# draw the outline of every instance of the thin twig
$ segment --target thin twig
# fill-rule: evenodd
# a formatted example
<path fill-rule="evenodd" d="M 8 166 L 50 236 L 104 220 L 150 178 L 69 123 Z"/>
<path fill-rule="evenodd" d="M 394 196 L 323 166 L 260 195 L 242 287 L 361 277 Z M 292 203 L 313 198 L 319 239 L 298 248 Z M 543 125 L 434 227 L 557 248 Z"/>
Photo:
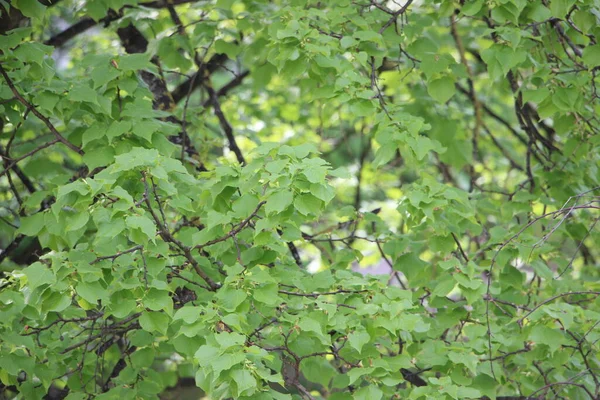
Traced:
<path fill-rule="evenodd" d="M 72 150 L 76 152 L 81 155 L 85 154 L 80 148 L 76 146 L 69 142 L 66 138 L 62 136 L 50 121 L 49 119 L 42 114 L 29 102 L 20 94 L 14 85 L 12 81 L 4 69 L 1 62 L 0 64 L 0 73 L 4 78 L 13 94 L 17 100 L 21 103 L 31 112 L 46 125 L 56 138 L 59 141 L 64 144 Z"/>

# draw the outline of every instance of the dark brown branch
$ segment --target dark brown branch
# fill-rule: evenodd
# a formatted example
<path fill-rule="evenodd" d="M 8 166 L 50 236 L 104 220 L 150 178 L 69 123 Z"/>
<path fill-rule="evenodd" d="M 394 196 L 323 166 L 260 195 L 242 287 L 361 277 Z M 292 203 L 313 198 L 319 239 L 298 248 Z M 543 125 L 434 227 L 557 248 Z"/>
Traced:
<path fill-rule="evenodd" d="M 162 223 L 159 217 L 153 208 L 150 199 L 150 191 L 146 175 L 143 171 L 142 174 L 142 179 L 145 189 L 143 199 L 158 229 L 159 234 L 164 241 L 179 249 L 196 272 L 209 286 L 212 291 L 215 291 L 221 286 L 213 280 L 207 273 L 203 271 L 191 253 L 191 248 L 186 246 L 172 235 L 167 226 Z"/>
<path fill-rule="evenodd" d="M 92 265 L 104 260 L 111 260 L 113 261 L 119 257 L 126 254 L 132 253 L 139 250 L 143 248 L 143 246 L 142 245 L 138 245 L 126 250 L 122 251 L 112 255 L 106 256 L 102 256 L 97 258 L 91 262 L 90 261 L 90 265 Z"/>
<path fill-rule="evenodd" d="M 0 171 L 0 177 L 6 174 L 9 170 L 13 169 L 13 170 L 17 167 L 17 163 L 33 155 L 38 152 L 59 142 L 59 140 L 55 139 L 40 146 L 28 152 L 23 155 L 13 159 L 5 157 L 1 157 L 4 159 L 4 166 L 5 166 L 4 170 Z"/>
<path fill-rule="evenodd" d="M 596 291 L 575 291 L 573 292 L 567 292 L 559 294 L 545 300 L 537 305 L 533 308 L 526 314 L 522 317 L 517 320 L 517 322 L 521 327 L 524 320 L 537 310 L 543 306 L 561 297 L 569 296 L 574 295 L 591 295 L 600 296 L 600 292 Z"/>
<path fill-rule="evenodd" d="M 97 334 L 91 335 L 86 339 L 69 346 L 60 352 L 60 354 L 65 354 L 78 348 L 84 346 L 101 337 L 105 335 L 105 331 L 119 331 L 126 332 L 132 329 L 132 325 L 124 327 L 122 326 L 137 318 L 141 315 L 141 312 L 138 312 L 105 328 L 102 328 L 101 332 Z M 133 327 L 137 327 L 137 323 L 133 323 Z"/>
<path fill-rule="evenodd" d="M 565 32 L 561 25 L 560 24 L 560 20 L 554 19 L 550 22 L 556 31 L 560 38 L 564 39 L 568 45 L 572 50 L 577 57 L 582 57 L 583 53 L 581 49 L 577 46 Z"/>
<path fill-rule="evenodd" d="M 217 95 L 210 82 L 207 77 L 207 82 L 205 83 L 205 87 L 209 95 L 213 108 L 214 112 L 218 119 L 222 129 L 223 130 L 228 141 L 230 150 L 235 154 L 237 160 L 241 165 L 245 165 L 246 163 L 245 159 L 241 151 L 236 142 L 232 127 L 226 118 L 223 112 Z"/>
<path fill-rule="evenodd" d="M 153 108 L 164 111 L 171 111 L 176 107 L 176 103 L 168 89 L 164 79 L 149 72 L 142 69 L 139 73 L 142 79 L 146 84 L 153 95 Z M 148 42 L 139 30 L 131 24 L 123 28 L 118 29 L 117 32 L 126 51 L 131 54 L 138 53 L 143 53 L 147 51 Z M 169 136 L 169 140 L 173 143 L 182 145 L 182 150 L 191 156 L 199 154 L 192 144 L 191 140 L 187 134 L 184 127 L 178 135 Z M 174 116 L 170 116 L 165 120 L 175 123 L 179 123 Z M 155 56 L 151 61 L 158 66 L 158 60 Z M 200 169 L 204 168 L 201 163 Z"/>
<path fill-rule="evenodd" d="M 172 20 L 177 27 L 177 30 L 180 35 L 185 35 L 185 28 L 178 14 L 173 5 L 166 2 L 169 13 Z"/>
<path fill-rule="evenodd" d="M 473 127 L 472 144 L 472 156 L 474 161 L 480 160 L 479 149 L 479 136 L 481 128 L 483 124 L 482 118 L 481 105 L 478 99 L 475 89 L 473 72 L 465 54 L 465 49 L 457 28 L 456 18 L 453 14 L 450 18 L 450 32 L 456 44 L 460 59 L 466 70 L 467 74 L 467 79 L 469 91 L 469 96 L 473 104 L 475 122 Z M 473 165 L 469 165 L 469 172 L 471 176 L 470 191 L 474 189 L 476 178 L 475 170 Z"/>
<path fill-rule="evenodd" d="M 97 22 L 90 18 L 86 17 L 76 23 L 63 31 L 53 36 L 49 39 L 44 42 L 44 44 L 55 47 L 60 47 L 73 38 L 98 24 L 98 23 L 102 22 L 106 24 L 119 18 L 120 16 L 113 19 L 108 16 Z"/>
<path fill-rule="evenodd" d="M 202 64 L 198 71 L 191 77 L 173 90 L 172 95 L 174 102 L 178 103 L 184 99 L 190 91 L 193 91 L 203 85 L 207 75 L 211 74 L 229 59 L 225 54 L 216 54 L 207 62 Z"/>
<path fill-rule="evenodd" d="M 452 236 L 462 256 L 466 262 L 469 262 L 469 259 L 464 250 L 459 240 L 455 234 L 453 233 L 452 232 Z"/>
<path fill-rule="evenodd" d="M 261 201 L 257 206 L 250 216 L 245 219 L 238 225 L 227 234 L 219 238 L 215 239 L 203 244 L 195 246 L 194 248 L 199 250 L 205 247 L 213 245 L 222 242 L 235 236 L 236 235 L 249 224 L 250 220 L 255 217 L 260 209 L 267 201 Z"/>
<path fill-rule="evenodd" d="M 21 169 L 18 165 L 12 165 L 12 167 L 10 162 L 5 162 L 4 166 L 5 166 L 6 169 L 12 169 L 12 170 L 19 178 L 30 194 L 37 192 L 33 183 L 29 178 Z M 0 175 L 4 173 L 4 171 L 3 170 L 0 174 Z"/>
<path fill-rule="evenodd" d="M 81 155 L 85 153 L 78 147 L 69 142 L 66 138 L 62 136 L 50 121 L 49 119 L 42 114 L 29 102 L 20 94 L 14 85 L 12 81 L 0 63 L 0 73 L 3 77 L 16 99 L 22 104 L 39 119 L 44 123 L 56 138 L 59 141 L 74 151 Z"/>
<path fill-rule="evenodd" d="M 495 137 L 487 126 L 486 124 L 483 124 L 484 131 L 485 131 L 492 141 L 493 144 L 498 148 L 501 153 L 509 162 L 511 166 L 512 167 L 518 170 L 523 171 L 524 171 L 524 168 L 515 161 L 508 152 L 500 143 Z M 536 155 L 534 152 L 534 156 Z"/>
<path fill-rule="evenodd" d="M 379 33 L 380 34 L 381 34 L 391 25 L 396 22 L 397 18 L 406 12 L 409 6 L 412 4 L 413 0 L 408 0 L 401 8 L 391 14 L 392 15 L 388 21 L 380 28 Z"/>
<path fill-rule="evenodd" d="M 524 348 L 514 351 L 500 355 L 491 359 L 480 359 L 480 362 L 485 362 L 492 361 L 503 360 L 510 356 L 527 352 L 531 351 L 533 349 L 526 342 Z"/>
<path fill-rule="evenodd" d="M 515 136 L 522 144 L 527 145 L 527 139 L 522 136 L 507 120 L 490 108 L 485 104 L 480 102 L 483 110 L 491 117 L 509 130 L 513 136 Z M 468 96 L 471 101 L 474 101 L 470 92 L 470 91 L 465 88 L 461 85 L 457 83 L 455 86 L 462 93 Z"/>
<path fill-rule="evenodd" d="M 153 103 L 153 107 L 158 110 L 169 111 L 173 109 L 175 105 L 170 93 L 167 88 L 166 82 L 161 78 L 147 71 L 141 70 L 139 72 L 142 79 L 146 84 L 154 96 Z M 132 23 L 125 27 L 118 29 L 117 33 L 127 53 L 131 54 L 146 53 L 148 42 L 142 34 Z M 156 59 L 152 61 L 156 64 Z"/>
<path fill-rule="evenodd" d="M 3 158 L 3 163 L 6 170 L 11 169 L 18 177 L 29 192 L 30 194 L 34 193 L 36 189 L 33 183 L 17 165 L 11 165 L 10 161 L 10 153 L 11 147 L 18 131 L 29 114 L 29 110 L 27 110 L 21 122 L 20 121 L 13 130 L 12 134 L 5 148 L 0 145 L 0 157 Z M 0 118 L 0 134 L 4 127 L 4 121 Z M 6 175 L 9 180 L 11 180 L 10 173 Z M 10 182 L 11 188 L 13 186 L 12 182 Z M 14 195 L 18 197 L 17 193 Z M 14 98 L 9 100 L 12 101 Z"/>
<path fill-rule="evenodd" d="M 323 295 L 351 294 L 368 293 L 370 290 L 352 290 L 340 289 L 340 290 L 328 292 L 322 292 L 308 293 L 296 292 L 285 290 L 279 290 L 278 293 L 294 296 L 305 297 L 316 298 Z"/>
<path fill-rule="evenodd" d="M 46 326 L 37 328 L 35 327 L 30 327 L 30 331 L 27 332 L 21 335 L 23 336 L 38 335 L 39 333 L 49 329 L 54 326 L 58 324 L 77 323 L 88 321 L 93 321 L 98 319 L 102 317 L 104 313 L 100 312 L 91 316 L 78 318 L 64 319 L 61 317 Z"/>
<path fill-rule="evenodd" d="M 247 77 L 250 73 L 250 71 L 245 71 L 235 76 L 236 77 L 231 80 L 225 85 L 215 92 L 219 98 L 220 97 L 225 96 L 228 92 L 240 85 L 245 77 Z M 211 105 L 211 99 L 209 98 L 201 105 L 205 108 Z M 196 76 L 197 74 L 193 75 Z"/>
<path fill-rule="evenodd" d="M 125 349 L 123 349 L 120 357 L 110 374 L 105 383 L 103 384 L 102 389 L 103 392 L 107 392 L 111 387 L 111 382 L 114 378 L 118 377 L 121 372 L 127 365 L 125 359 L 129 357 L 131 354 L 137 350 L 137 346 L 128 346 L 126 344 L 120 346 L 127 346 Z M 125 342 L 121 337 L 120 342 Z"/>
<path fill-rule="evenodd" d="M 135 7 L 127 5 L 117 12 L 111 10 L 106 17 L 96 21 L 88 17 L 82 19 L 66 29 L 46 40 L 44 44 L 55 47 L 60 47 L 66 44 L 70 40 L 83 33 L 89 29 L 101 23 L 107 26 L 111 23 L 122 18 L 124 9 Z M 182 4 L 194 2 L 199 0 L 176 0 L 166 1 L 158 0 L 156 1 L 148 2 L 139 4 L 140 7 L 158 9 L 167 7 L 171 7 Z"/>
<path fill-rule="evenodd" d="M 293 257 L 295 262 L 298 267 L 303 268 L 303 266 L 301 258 L 298 250 L 294 243 L 290 241 L 286 243 Z M 278 230 L 278 234 L 281 236 L 282 235 L 282 231 Z"/>

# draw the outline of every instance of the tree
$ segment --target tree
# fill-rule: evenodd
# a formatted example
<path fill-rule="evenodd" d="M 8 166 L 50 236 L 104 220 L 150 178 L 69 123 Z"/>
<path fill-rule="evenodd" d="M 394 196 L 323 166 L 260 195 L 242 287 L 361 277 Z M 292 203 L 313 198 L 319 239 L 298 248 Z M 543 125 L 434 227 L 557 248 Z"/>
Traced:
<path fill-rule="evenodd" d="M 467 399 L 600 399 L 598 245 L 600 171 L 597 76 L 600 66 L 598 4 L 590 0 L 349 1 L 247 0 L 107 0 L 69 1 L 3 0 L 0 21 L 0 150 L 3 166 L 0 176 L 0 274 L 0 397 L 31 399 L 152 399 L 191 382 L 213 399 Z"/>

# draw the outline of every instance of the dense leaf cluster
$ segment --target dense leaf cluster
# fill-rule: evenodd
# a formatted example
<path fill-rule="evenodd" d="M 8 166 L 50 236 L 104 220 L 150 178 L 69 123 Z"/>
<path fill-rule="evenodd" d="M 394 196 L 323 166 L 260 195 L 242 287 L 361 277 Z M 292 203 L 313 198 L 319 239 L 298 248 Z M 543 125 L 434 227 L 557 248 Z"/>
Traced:
<path fill-rule="evenodd" d="M 591 0 L 390 1 L 368 0 L 158 0 L 0 0 L 0 262 L 0 398 L 133 399 L 178 398 L 190 383 L 210 399 L 596 399 L 600 398 L 600 298 L 599 271 L 600 168 L 597 75 L 600 70 L 599 3 Z"/>

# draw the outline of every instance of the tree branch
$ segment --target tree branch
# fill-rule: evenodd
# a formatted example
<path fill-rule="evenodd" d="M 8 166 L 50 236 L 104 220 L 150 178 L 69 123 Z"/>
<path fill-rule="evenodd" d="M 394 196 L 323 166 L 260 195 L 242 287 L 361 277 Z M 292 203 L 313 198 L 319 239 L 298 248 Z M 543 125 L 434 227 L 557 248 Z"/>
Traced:
<path fill-rule="evenodd" d="M 215 71 L 229 59 L 225 54 L 214 54 L 208 62 L 204 63 L 194 75 L 184 82 L 175 88 L 171 94 L 174 102 L 178 103 L 184 99 L 188 94 L 204 84 L 206 77 Z"/>
<path fill-rule="evenodd" d="M 14 85 L 12 81 L 4 69 L 0 62 L 0 73 L 4 78 L 6 82 L 16 99 L 21 103 L 31 112 L 39 119 L 44 123 L 56 138 L 59 141 L 72 150 L 76 152 L 81 155 L 85 154 L 80 148 L 76 146 L 69 142 L 66 138 L 62 136 L 50 121 L 49 119 L 42 114 L 29 102 L 20 94 Z"/>
<path fill-rule="evenodd" d="M 55 47 L 61 47 L 67 43 L 70 40 L 83 33 L 93 27 L 101 23 L 107 26 L 112 22 L 119 20 L 123 17 L 123 10 L 131 8 L 135 8 L 135 6 L 126 5 L 117 12 L 110 10 L 106 17 L 103 18 L 98 21 L 88 17 L 82 19 L 66 29 L 48 39 L 44 43 L 47 45 Z M 188 3 L 196 2 L 199 0 L 174 0 L 166 1 L 158 0 L 149 2 L 141 3 L 137 6 L 140 7 L 158 9 L 175 6 Z"/>
<path fill-rule="evenodd" d="M 210 81 L 208 77 L 206 82 L 205 87 L 209 95 L 213 108 L 214 112 L 217 117 L 222 128 L 228 140 L 230 149 L 235 155 L 237 160 L 241 165 L 245 165 L 246 163 L 245 159 L 240 149 L 237 144 L 232 128 L 225 116 L 223 112 L 217 95 Z"/>

